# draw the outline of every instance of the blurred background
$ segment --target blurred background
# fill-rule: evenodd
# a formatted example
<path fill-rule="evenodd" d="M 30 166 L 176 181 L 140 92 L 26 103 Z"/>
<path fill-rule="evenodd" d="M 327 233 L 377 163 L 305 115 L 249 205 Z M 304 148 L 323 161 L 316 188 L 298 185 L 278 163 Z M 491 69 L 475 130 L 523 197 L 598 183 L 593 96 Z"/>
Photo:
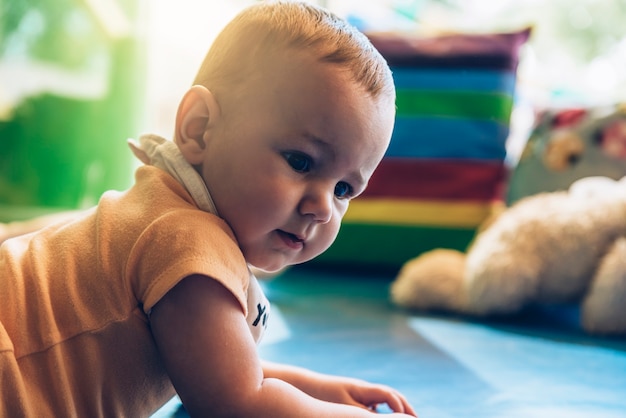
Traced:
<path fill-rule="evenodd" d="M 255 2 L 243 0 L 218 1 L 208 0 L 0 0 L 0 215 L 0 220 L 28 217 L 41 212 L 94 205 L 103 190 L 127 188 L 131 183 L 134 163 L 125 143 L 127 139 L 148 131 L 171 137 L 176 109 L 214 36 L 242 8 Z M 405 31 L 426 35 L 456 32 L 473 33 L 512 31 L 531 26 L 533 33 L 521 52 L 509 150 L 511 154 L 519 153 L 527 136 L 527 128 L 532 123 L 533 107 L 547 105 L 593 105 L 624 101 L 626 92 L 626 0 L 437 0 L 328 0 L 316 2 L 343 16 L 365 31 Z"/>
<path fill-rule="evenodd" d="M 234 15 L 255 0 L 0 0 L 0 222 L 29 218 L 40 214 L 95 205 L 103 191 L 130 187 L 136 165 L 125 142 L 147 131 L 171 138 L 177 105 L 190 84 L 213 38 Z M 484 127 L 481 120 L 473 125 L 505 132 L 507 164 L 514 167 L 524 149 L 541 108 L 589 108 L 626 102 L 626 0 L 317 0 L 366 32 L 401 32 L 419 36 L 513 32 L 532 27 L 530 38 L 520 49 L 509 129 L 505 120 Z M 451 192 L 433 206 L 430 199 L 408 201 L 415 213 L 404 225 L 389 217 L 365 219 L 358 210 L 344 227 L 330 260 L 340 264 L 370 260 L 395 267 L 428 247 L 464 248 L 487 213 L 496 191 L 481 192 L 484 201 L 467 203 L 463 194 L 475 168 L 494 167 L 487 185 L 501 180 L 499 154 L 477 164 L 473 161 L 445 160 L 440 166 L 443 180 L 434 175 L 419 184 Z M 450 385 L 444 376 L 457 372 L 461 383 L 468 374 L 461 361 L 437 353 L 411 365 L 402 354 L 399 373 L 388 373 L 385 377 L 406 375 L 406 367 L 416 372 L 409 379 L 422 378 L 423 386 L 409 382 L 415 400 L 427 392 L 443 410 L 450 406 Z M 494 396 L 505 398 L 525 383 L 514 368 Z M 510 351 L 512 363 L 525 372 L 529 358 L 544 351 L 522 349 Z M 457 412 L 473 404 L 474 390 L 465 390 L 462 382 L 455 394 Z M 557 183 L 561 187 L 579 176 L 597 173 L 599 165 L 606 166 L 607 159 L 596 159 L 585 172 L 577 171 Z M 586 379 L 570 378 L 564 373 L 558 378 L 568 383 L 556 387 L 557 397 L 569 392 L 572 382 L 587 385 Z M 393 315 L 390 322 L 373 321 L 403 335 L 414 335 Z M 486 359 L 481 347 L 501 348 L 479 331 L 477 357 Z M 348 318 L 358 317 L 344 299 L 331 300 L 327 312 L 334 316 L 338 306 L 348 306 Z M 420 340 L 394 339 L 426 351 L 435 349 L 420 336 Z M 463 115 L 456 103 L 449 104 L 453 112 L 433 117 L 450 125 L 451 115 Z M 534 164 L 528 170 L 545 179 L 557 173 Z M 161 417 L 179 412 L 176 398 L 161 411 Z M 318 289 L 312 292 L 315 301 L 303 305 L 314 307 L 316 317 L 320 306 Z M 593 397 L 602 390 L 594 386 L 598 378 L 583 392 Z M 387 297 L 381 284 L 372 291 L 382 302 Z M 292 356 L 300 354 L 296 340 L 285 348 Z M 363 364 L 392 364 L 385 351 L 384 361 L 367 359 Z M 335 351 L 350 353 L 349 365 L 355 363 L 352 344 L 345 348 Z M 451 166 L 459 166 L 458 179 L 449 175 Z M 474 91 L 475 95 L 487 100 L 492 92 Z M 622 158 L 618 173 L 626 173 L 626 155 Z M 317 321 L 308 327 L 297 326 L 294 330 L 319 329 Z M 579 410 L 578 394 L 574 391 L 570 402 Z M 493 373 L 502 369 L 501 363 L 484 368 Z M 326 333 L 331 336 L 354 336 L 342 328 L 341 333 Z M 363 283 L 355 281 L 358 304 Z M 491 73 L 496 84 L 508 75 Z M 432 358 L 443 358 L 441 365 L 428 366 Z M 401 185 L 405 179 L 391 176 L 387 180 Z M 448 144 L 465 144 L 457 137 L 451 137 Z M 407 207 L 394 200 L 391 210 Z M 563 370 L 570 371 L 574 362 L 565 361 Z M 461 359 L 469 346 L 459 344 Z M 273 321 L 280 323 L 279 310 L 275 308 Z M 444 338 L 450 346 L 457 344 L 455 338 Z M 626 142 L 626 129 L 616 133 Z M 341 297 L 352 292 L 338 287 Z M 319 278 L 302 281 L 319 285 Z M 499 96 L 505 104 L 509 90 Z M 564 162 L 578 161 L 564 154 Z M 315 331 L 305 337 L 317 341 Z M 470 160 L 474 155 L 471 150 L 463 154 Z M 332 286 L 342 285 L 333 275 Z M 311 291 L 306 287 L 299 292 L 305 296 Z M 483 178 L 477 178 L 476 188 L 482 185 Z M 528 404 L 523 390 L 521 403 Z M 317 346 L 331 343 L 321 339 Z M 546 351 L 548 359 L 558 358 Z M 555 394 L 548 390 L 545 399 Z"/>

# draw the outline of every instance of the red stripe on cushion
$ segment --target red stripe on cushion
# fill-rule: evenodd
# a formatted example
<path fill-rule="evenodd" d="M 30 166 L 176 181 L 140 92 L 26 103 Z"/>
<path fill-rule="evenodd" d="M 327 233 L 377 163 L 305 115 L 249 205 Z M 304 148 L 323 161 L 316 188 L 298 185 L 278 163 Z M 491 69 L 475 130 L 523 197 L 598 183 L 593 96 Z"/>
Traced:
<path fill-rule="evenodd" d="M 372 177 L 366 190 L 362 195 L 369 197 L 384 197 L 445 200 L 493 200 L 502 198 L 502 189 L 506 174 L 506 169 L 503 162 L 497 161 L 439 160 L 392 158 L 384 158 Z"/>

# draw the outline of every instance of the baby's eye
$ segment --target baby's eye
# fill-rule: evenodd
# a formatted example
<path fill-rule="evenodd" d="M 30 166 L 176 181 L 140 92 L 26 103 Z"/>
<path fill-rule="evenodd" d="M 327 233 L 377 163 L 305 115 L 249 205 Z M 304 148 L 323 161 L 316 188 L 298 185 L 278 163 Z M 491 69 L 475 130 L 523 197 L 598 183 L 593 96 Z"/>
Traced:
<path fill-rule="evenodd" d="M 296 171 L 301 173 L 305 173 L 311 170 L 312 161 L 310 157 L 304 154 L 295 152 L 284 152 L 283 156 L 289 165 Z"/>
<path fill-rule="evenodd" d="M 353 190 L 352 188 L 348 183 L 344 182 L 338 182 L 336 186 L 335 187 L 334 193 L 336 197 L 341 198 L 345 198 L 349 197 L 353 194 Z"/>

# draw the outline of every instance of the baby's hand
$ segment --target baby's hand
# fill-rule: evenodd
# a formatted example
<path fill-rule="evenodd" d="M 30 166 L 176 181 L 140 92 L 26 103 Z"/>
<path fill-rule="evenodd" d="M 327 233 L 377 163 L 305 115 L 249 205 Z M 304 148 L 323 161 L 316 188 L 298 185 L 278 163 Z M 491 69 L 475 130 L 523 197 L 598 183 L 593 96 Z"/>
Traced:
<path fill-rule="evenodd" d="M 387 405 L 395 414 L 389 416 L 417 416 L 415 412 L 409 403 L 403 395 L 394 389 L 384 385 L 370 383 L 356 379 L 333 376 L 324 376 L 323 381 L 316 388 L 314 396 L 326 401 L 357 406 L 374 411 L 380 405 Z"/>

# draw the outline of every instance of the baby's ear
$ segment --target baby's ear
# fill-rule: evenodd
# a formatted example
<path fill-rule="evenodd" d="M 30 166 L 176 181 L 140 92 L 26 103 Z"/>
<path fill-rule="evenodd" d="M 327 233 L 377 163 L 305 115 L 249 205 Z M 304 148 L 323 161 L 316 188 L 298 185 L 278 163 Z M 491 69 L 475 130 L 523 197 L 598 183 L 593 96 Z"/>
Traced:
<path fill-rule="evenodd" d="M 175 134 L 175 141 L 187 161 L 192 165 L 198 165 L 203 162 L 209 131 L 219 117 L 219 107 L 213 95 L 206 87 L 199 85 L 195 85 L 190 88 L 182 99 L 177 112 Z"/>

